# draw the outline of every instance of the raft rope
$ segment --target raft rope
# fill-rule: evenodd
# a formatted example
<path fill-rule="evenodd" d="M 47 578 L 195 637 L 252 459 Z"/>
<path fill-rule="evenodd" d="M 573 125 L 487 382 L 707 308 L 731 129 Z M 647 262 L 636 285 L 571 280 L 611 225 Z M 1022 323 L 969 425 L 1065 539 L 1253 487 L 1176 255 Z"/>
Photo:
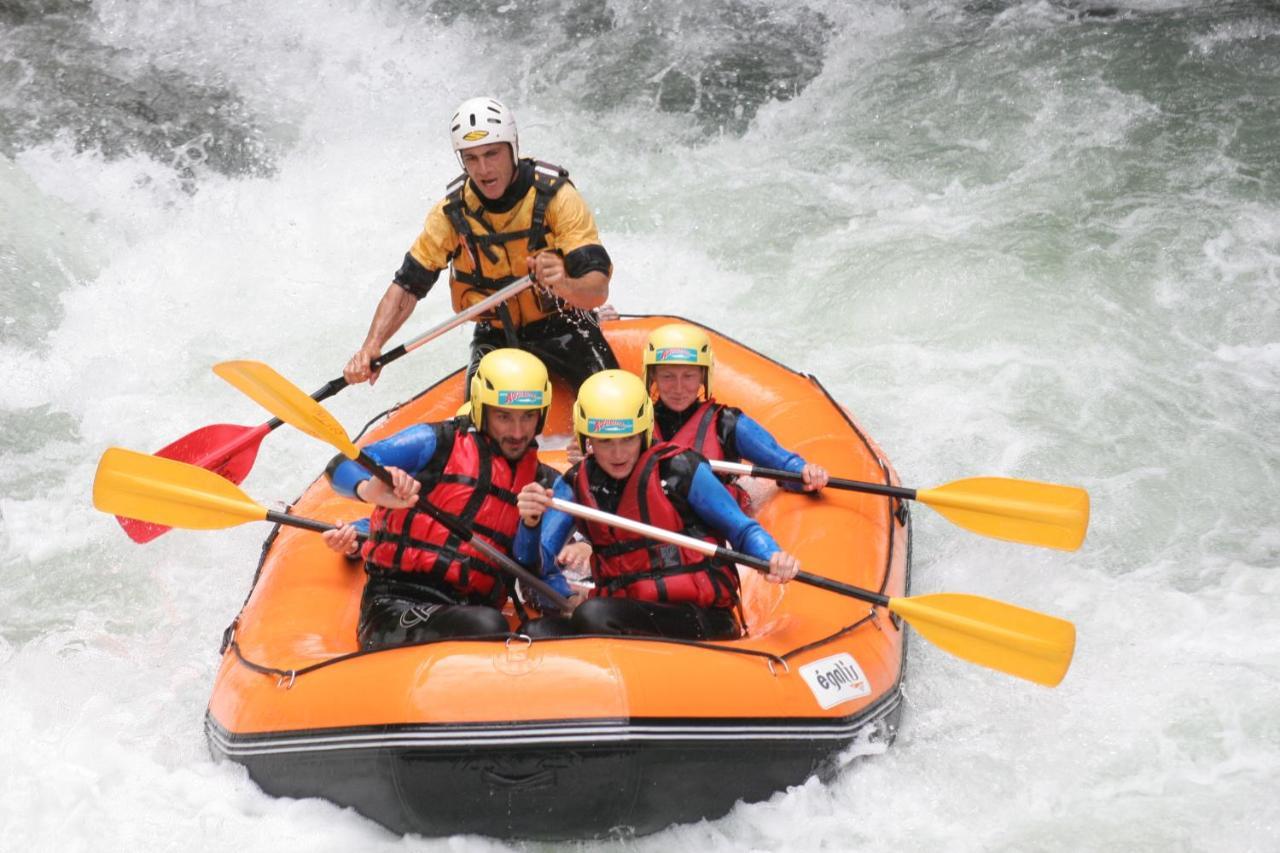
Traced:
<path fill-rule="evenodd" d="M 239 617 L 225 630 L 220 648 L 220 655 L 230 650 L 242 665 L 255 672 L 277 678 L 278 687 L 291 688 L 298 677 L 337 664 L 374 654 L 401 649 L 425 647 L 444 642 L 489 642 L 502 640 L 508 644 L 514 639 L 523 639 L 529 644 L 587 639 L 599 639 L 661 643 L 702 649 L 715 652 L 763 658 L 775 676 L 779 674 L 775 667 L 781 667 L 784 673 L 790 671 L 789 660 L 801 654 L 831 643 L 870 622 L 878 627 L 874 610 L 867 615 L 827 636 L 780 654 L 722 645 L 712 642 L 663 637 L 595 634 L 540 638 L 536 640 L 519 632 L 461 637 L 444 637 L 420 642 L 359 651 L 335 656 L 301 668 L 291 669 L 280 669 L 255 662 L 245 657 L 235 638 Z"/>

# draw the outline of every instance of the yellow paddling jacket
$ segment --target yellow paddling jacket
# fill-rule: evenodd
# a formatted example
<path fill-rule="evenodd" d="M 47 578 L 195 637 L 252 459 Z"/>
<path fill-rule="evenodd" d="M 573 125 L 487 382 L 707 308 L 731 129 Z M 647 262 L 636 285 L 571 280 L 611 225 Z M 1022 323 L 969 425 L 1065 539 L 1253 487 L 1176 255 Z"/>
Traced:
<path fill-rule="evenodd" d="M 452 265 L 450 281 L 453 310 L 460 311 L 528 273 L 527 258 L 545 248 L 564 255 L 568 274 L 576 278 L 592 270 L 612 272 L 608 257 L 601 244 L 592 213 L 562 168 L 547 163 L 525 159 L 520 162 L 515 181 L 529 183 L 529 189 L 508 209 L 498 210 L 493 202 L 486 206 L 465 173 L 449 184 L 446 196 L 432 208 L 395 281 L 417 298 L 424 296 L 445 266 Z M 565 302 L 534 286 L 503 304 L 494 315 L 481 318 L 501 327 L 508 319 L 514 329 L 566 309 Z"/>

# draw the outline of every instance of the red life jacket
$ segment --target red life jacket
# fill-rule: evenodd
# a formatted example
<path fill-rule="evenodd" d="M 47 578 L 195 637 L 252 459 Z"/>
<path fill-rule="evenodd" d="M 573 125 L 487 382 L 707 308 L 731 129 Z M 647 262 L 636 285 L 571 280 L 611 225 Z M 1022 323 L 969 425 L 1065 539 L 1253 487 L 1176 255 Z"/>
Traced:
<path fill-rule="evenodd" d="M 472 546 L 418 508 L 392 509 L 377 507 L 371 516 L 369 537 L 361 551 L 370 574 L 422 582 L 467 601 L 481 600 L 499 606 L 507 598 L 505 577 Z M 537 478 L 538 456 L 532 449 L 515 464 L 493 450 L 488 441 L 473 430 L 458 433 L 442 469 L 433 465 L 419 475 L 425 500 L 442 514 L 458 520 L 476 535 L 510 555 L 520 517 L 516 507 L 516 492 Z"/>
<path fill-rule="evenodd" d="M 690 602 L 702 607 L 733 607 L 738 601 L 739 580 L 735 566 L 715 563 L 699 552 L 664 543 L 607 525 L 585 521 L 585 532 L 592 545 L 594 596 L 624 597 L 656 602 Z M 690 536 L 717 545 L 721 542 L 714 534 L 686 522 L 665 492 L 659 470 L 659 463 L 687 450 L 671 444 L 654 445 L 640 456 L 624 487 L 616 514 L 631 519 Z M 574 485 L 576 499 L 587 507 L 599 508 L 589 486 L 588 462 L 579 465 Z"/>
<path fill-rule="evenodd" d="M 728 461 L 740 461 L 736 458 L 728 459 L 719 436 L 719 418 L 724 406 L 708 399 L 689 417 L 675 434 L 669 438 L 663 436 L 655 418 L 653 433 L 653 442 L 665 442 L 696 451 L 709 460 Z M 738 483 L 734 476 L 717 475 L 738 503 L 744 514 L 753 515 L 750 495 Z"/>

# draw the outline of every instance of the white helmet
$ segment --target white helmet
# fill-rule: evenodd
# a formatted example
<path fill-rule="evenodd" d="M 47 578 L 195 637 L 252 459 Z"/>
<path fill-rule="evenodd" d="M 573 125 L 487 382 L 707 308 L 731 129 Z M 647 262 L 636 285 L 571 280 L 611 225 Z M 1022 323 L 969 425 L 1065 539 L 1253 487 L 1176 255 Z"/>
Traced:
<path fill-rule="evenodd" d="M 501 103 L 495 99 L 487 97 L 476 97 L 463 102 L 456 111 L 450 123 L 452 147 L 461 160 L 461 150 L 500 142 L 509 143 L 514 161 L 519 160 L 517 128 L 513 114 Z"/>

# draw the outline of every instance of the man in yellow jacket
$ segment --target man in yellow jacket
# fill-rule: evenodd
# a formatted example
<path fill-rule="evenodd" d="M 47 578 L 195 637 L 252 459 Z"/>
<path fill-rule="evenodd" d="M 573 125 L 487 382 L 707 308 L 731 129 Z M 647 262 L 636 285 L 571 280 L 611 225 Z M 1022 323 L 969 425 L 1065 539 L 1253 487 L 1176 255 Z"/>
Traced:
<path fill-rule="evenodd" d="M 591 311 L 606 302 L 613 264 L 601 243 L 593 216 L 563 168 L 520 156 L 515 119 L 507 108 L 493 98 L 474 98 L 462 103 L 451 122 L 451 142 L 464 170 L 426 217 L 423 229 L 378 305 L 364 343 L 343 369 L 347 382 L 377 381 L 370 365 L 432 287 L 443 270 L 451 265 L 450 286 L 453 311 L 462 311 L 520 277 L 531 273 L 539 284 L 506 301 L 478 321 L 472 343 L 467 387 L 481 357 L 497 348 L 514 347 L 530 351 L 576 389 L 590 374 L 619 366 Z"/>

